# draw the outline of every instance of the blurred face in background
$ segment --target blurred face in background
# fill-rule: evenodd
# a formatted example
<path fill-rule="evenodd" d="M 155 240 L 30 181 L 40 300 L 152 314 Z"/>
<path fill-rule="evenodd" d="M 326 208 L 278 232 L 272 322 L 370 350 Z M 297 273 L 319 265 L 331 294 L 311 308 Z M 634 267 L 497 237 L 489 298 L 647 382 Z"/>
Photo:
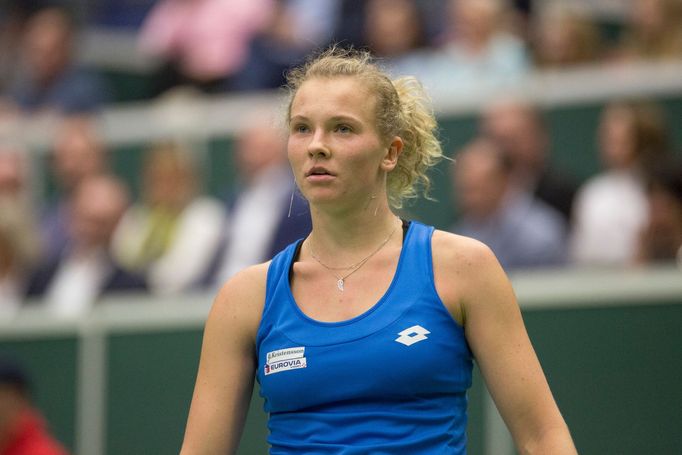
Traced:
<path fill-rule="evenodd" d="M 509 174 L 504 170 L 500 157 L 500 152 L 493 144 L 486 140 L 476 140 L 457 155 L 454 170 L 455 188 L 455 196 L 462 211 L 467 217 L 483 220 L 496 212 L 503 203 L 509 184 Z"/>
<path fill-rule="evenodd" d="M 546 9 L 539 14 L 535 22 L 533 42 L 538 63 L 547 66 L 561 66 L 572 65 L 589 62 L 595 59 L 598 53 L 599 41 L 598 31 L 588 16 L 578 11 L 561 6 L 554 6 Z"/>
<path fill-rule="evenodd" d="M 657 34 L 665 28 L 668 18 L 665 16 L 672 13 L 671 0 L 634 0 L 631 11 L 632 24 L 639 32 L 646 35 L 651 34 Z"/>
<path fill-rule="evenodd" d="M 53 146 L 53 160 L 52 165 L 54 173 L 59 185 L 67 192 L 71 192 L 83 179 L 104 172 L 106 165 L 105 152 L 92 124 L 84 119 L 72 119 L 65 122 Z"/>
<path fill-rule="evenodd" d="M 147 157 L 143 172 L 143 191 L 146 202 L 153 207 L 160 207 L 174 212 L 182 210 L 195 194 L 196 182 L 196 171 L 190 157 L 181 149 L 171 145 L 167 146 L 163 145 L 152 150 Z"/>
<path fill-rule="evenodd" d="M 80 183 L 74 194 L 71 208 L 72 217 L 70 225 L 70 233 L 76 245 L 85 249 L 99 247 L 108 248 L 114 231 L 129 202 L 127 190 L 122 183 L 111 177 L 100 176 L 89 178 Z"/>
<path fill-rule="evenodd" d="M 498 0 L 451 0 L 449 4 L 449 20 L 457 39 L 461 40 L 465 43 L 473 46 L 486 44 L 500 26 L 501 14 L 501 6 Z"/>
<path fill-rule="evenodd" d="M 634 113 L 626 107 L 622 105 L 611 105 L 606 108 L 603 113 L 601 118 L 598 132 L 601 158 L 604 164 L 607 168 L 618 169 L 625 169 L 633 165 L 635 160 Z"/>
<path fill-rule="evenodd" d="M 240 133 L 237 138 L 235 156 L 241 177 L 248 181 L 254 179 L 262 172 L 274 165 L 284 164 L 286 160 L 286 138 L 284 132 L 273 125 L 266 117 L 260 118 L 254 117 Z"/>
<path fill-rule="evenodd" d="M 70 20 L 62 11 L 56 8 L 41 10 L 29 19 L 24 38 L 24 55 L 30 75 L 40 84 L 49 84 L 60 74 L 67 65 L 71 57 L 72 33 Z"/>
<path fill-rule="evenodd" d="M 377 54 L 383 56 L 398 56 L 406 53 L 422 45 L 422 33 L 420 21 L 420 15 L 414 0 L 371 0 L 366 4 L 365 17 L 365 36 L 370 47 Z"/>
<path fill-rule="evenodd" d="M 21 192 L 24 187 L 26 171 L 26 165 L 25 161 L 18 150 L 14 150 L 10 148 L 6 149 L 0 144 L 0 196 L 5 196 L 9 195 L 13 196 Z"/>
<path fill-rule="evenodd" d="M 536 114 L 530 106 L 512 101 L 503 101 L 488 107 L 483 115 L 481 127 L 482 133 L 488 138 L 494 141 L 510 159 L 515 172 L 523 176 L 534 174 L 545 166 L 547 143 L 547 136 Z"/>

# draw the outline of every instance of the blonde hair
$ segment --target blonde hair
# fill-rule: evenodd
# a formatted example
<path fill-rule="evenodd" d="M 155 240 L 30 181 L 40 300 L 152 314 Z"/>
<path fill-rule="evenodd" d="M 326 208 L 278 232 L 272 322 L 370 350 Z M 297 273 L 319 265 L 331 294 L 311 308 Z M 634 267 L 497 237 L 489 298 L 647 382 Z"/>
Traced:
<path fill-rule="evenodd" d="M 430 101 L 421 84 L 414 77 L 404 77 L 392 81 L 384 71 L 374 62 L 370 53 L 365 51 L 342 49 L 333 47 L 310 59 L 300 67 L 294 69 L 287 74 L 287 86 L 289 90 L 289 102 L 287 112 L 287 124 L 290 120 L 291 105 L 298 90 L 305 81 L 316 78 L 326 78 L 349 77 L 357 78 L 367 85 L 376 98 L 375 126 L 380 136 L 387 140 L 399 135 L 404 144 L 395 169 L 387 175 L 387 188 L 389 203 L 396 208 L 402 208 L 404 199 L 411 199 L 422 195 L 429 200 L 431 181 L 427 173 L 428 169 L 437 163 L 443 156 L 440 143 L 436 135 L 437 123 L 430 105 Z"/>

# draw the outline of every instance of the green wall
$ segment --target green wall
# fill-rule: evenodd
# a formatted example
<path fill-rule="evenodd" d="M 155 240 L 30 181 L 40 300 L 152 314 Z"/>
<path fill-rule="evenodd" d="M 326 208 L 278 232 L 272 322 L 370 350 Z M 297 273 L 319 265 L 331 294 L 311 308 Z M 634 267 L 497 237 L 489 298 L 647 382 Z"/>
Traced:
<path fill-rule="evenodd" d="M 525 309 L 523 313 L 527 328 L 554 394 L 582 455 L 600 454 L 639 455 L 643 454 L 672 455 L 682 446 L 679 418 L 682 407 L 682 390 L 679 379 L 682 374 L 682 295 L 678 300 L 638 305 L 597 305 L 593 307 Z M 201 329 L 182 329 L 113 331 L 107 337 L 106 409 L 105 414 L 107 425 L 104 446 L 108 455 L 177 453 L 180 446 L 196 374 L 201 341 Z M 71 449 L 75 448 L 78 339 L 74 337 L 14 338 L 4 336 L 0 342 L 0 353 L 12 355 L 25 363 L 35 383 L 36 403 L 45 413 L 57 437 Z M 470 397 L 469 454 L 483 454 L 486 433 L 485 422 L 484 389 L 477 371 Z M 260 398 L 255 391 L 239 454 L 244 455 L 266 453 L 265 419 Z"/>
<path fill-rule="evenodd" d="M 74 450 L 76 433 L 77 356 L 78 352 L 78 341 L 76 337 L 66 336 L 48 336 L 12 339 L 0 338 L 0 357 L 7 357 L 17 362 L 25 369 L 31 384 L 32 399 L 36 407 L 41 410 L 49 424 L 53 434 L 61 442 L 70 450 Z"/>

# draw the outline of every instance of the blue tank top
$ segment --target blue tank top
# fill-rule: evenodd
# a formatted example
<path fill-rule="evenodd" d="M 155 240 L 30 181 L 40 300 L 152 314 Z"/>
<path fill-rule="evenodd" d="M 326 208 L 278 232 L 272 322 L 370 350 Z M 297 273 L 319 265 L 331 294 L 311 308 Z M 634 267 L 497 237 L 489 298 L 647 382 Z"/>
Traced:
<path fill-rule="evenodd" d="M 465 454 L 467 392 L 471 384 L 472 356 L 462 329 L 451 316 L 438 296 L 434 286 L 431 247 L 433 228 L 413 221 L 406 234 L 397 269 L 388 290 L 374 306 L 361 315 L 342 322 L 320 322 L 307 317 L 294 302 L 288 275 L 300 241 L 289 246 L 274 258 L 268 270 L 265 306 L 257 336 L 258 369 L 257 376 L 267 412 L 271 454 Z"/>

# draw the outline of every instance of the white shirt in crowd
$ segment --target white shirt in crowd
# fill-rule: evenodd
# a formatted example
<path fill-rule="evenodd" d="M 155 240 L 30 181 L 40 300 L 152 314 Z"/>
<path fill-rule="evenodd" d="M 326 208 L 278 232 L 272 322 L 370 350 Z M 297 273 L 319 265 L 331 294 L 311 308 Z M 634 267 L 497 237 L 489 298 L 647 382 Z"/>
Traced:
<path fill-rule="evenodd" d="M 637 250 L 638 237 L 647 220 L 647 203 L 646 194 L 642 181 L 634 173 L 625 171 L 611 171 L 591 178 L 579 191 L 574 206 L 574 226 L 571 244 L 571 255 L 575 263 L 585 265 L 626 265 L 633 260 Z"/>
<path fill-rule="evenodd" d="M 293 179 L 289 166 L 277 166 L 264 171 L 257 176 L 252 183 L 241 192 L 229 217 L 229 229 L 224 257 L 217 276 L 217 285 L 221 284 L 236 273 L 244 268 L 266 260 L 267 255 L 283 212 L 288 206 L 293 188 Z"/>

